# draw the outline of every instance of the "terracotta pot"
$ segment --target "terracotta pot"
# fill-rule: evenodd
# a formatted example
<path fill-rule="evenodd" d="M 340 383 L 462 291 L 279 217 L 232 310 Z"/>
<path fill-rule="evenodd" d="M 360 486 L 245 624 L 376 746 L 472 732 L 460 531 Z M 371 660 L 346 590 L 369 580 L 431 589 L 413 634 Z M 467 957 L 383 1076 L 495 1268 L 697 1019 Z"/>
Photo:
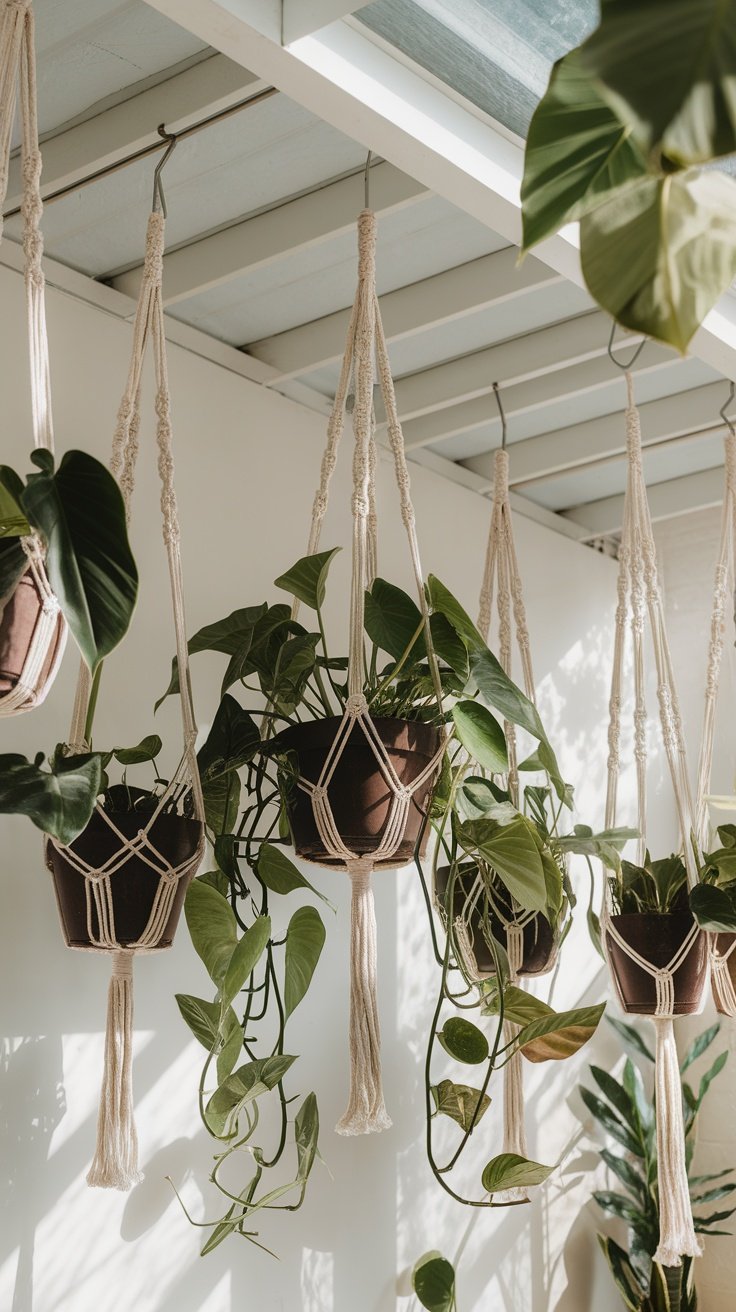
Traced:
<path fill-rule="evenodd" d="M 672 960 L 692 929 L 694 918 L 688 910 L 669 913 L 631 913 L 611 916 L 611 921 L 622 938 L 641 956 L 657 968 L 665 967 Z M 610 965 L 622 997 L 624 1010 L 632 1014 L 654 1015 L 656 1008 L 656 980 L 640 966 L 607 933 L 607 947 Z M 688 1015 L 698 1011 L 707 977 L 708 961 L 706 933 L 700 931 L 681 965 L 674 974 L 674 1015 Z"/>
<path fill-rule="evenodd" d="M 355 723 L 328 788 L 328 797 L 337 830 L 348 849 L 359 855 L 368 855 L 376 850 L 382 839 L 394 795 L 381 770 L 360 723 Z M 439 749 L 441 740 L 440 730 L 422 723 L 390 718 L 376 718 L 373 723 L 401 784 L 411 786 L 426 768 Z M 341 722 L 338 716 L 292 726 L 279 735 L 278 747 L 295 755 L 299 775 L 314 783 L 318 782 Z M 296 854 L 305 859 L 331 867 L 340 867 L 344 863 L 328 854 L 317 828 L 310 796 L 293 782 L 289 790 L 287 804 Z M 395 868 L 411 861 L 430 799 L 434 780 L 430 778 L 412 795 L 401 841 L 391 856 L 377 862 L 378 867 Z M 429 829 L 426 825 L 420 851 L 426 850 Z"/>
<path fill-rule="evenodd" d="M 717 933 L 715 937 L 715 947 L 719 954 L 723 956 L 728 952 L 736 937 L 733 933 Z M 736 948 L 726 959 L 727 968 L 733 986 L 736 991 Z M 724 1007 L 721 1001 L 718 990 L 714 987 L 712 991 L 717 1012 L 722 1015 L 732 1016 L 731 1012 Z"/>
<path fill-rule="evenodd" d="M 155 870 L 132 852 L 110 878 L 114 911 L 115 935 L 122 947 L 137 941 L 146 928 L 159 882 Z M 85 879 L 70 863 L 64 853 L 49 843 L 47 847 L 47 863 L 53 877 L 64 937 L 69 947 L 84 949 L 95 946 L 88 930 Z M 203 827 L 201 822 L 175 813 L 159 815 L 149 832 L 151 841 L 167 863 L 175 867 L 194 858 L 201 839 Z M 119 840 L 102 815 L 96 810 L 87 827 L 71 845 L 71 850 L 92 867 L 98 870 L 120 848 Z M 165 949 L 171 947 L 190 878 L 180 878 L 170 913 L 156 948 Z M 131 810 L 113 812 L 110 817 L 125 838 L 133 838 L 146 824 L 149 817 L 143 812 Z M 99 926 L 93 899 L 91 905 L 93 937 L 99 937 Z"/>
<path fill-rule="evenodd" d="M 33 638 L 42 607 L 42 599 L 35 579 L 30 569 L 23 575 L 10 595 L 0 613 L 0 696 L 6 695 L 15 688 L 21 675 Z M 65 638 L 66 623 L 58 613 L 55 635 L 47 650 L 38 687 L 44 688 L 59 653 L 59 648 Z"/>
<path fill-rule="evenodd" d="M 542 914 L 537 914 L 523 927 L 523 946 L 522 965 L 519 971 L 519 976 L 535 976 L 544 974 L 552 968 L 556 959 L 558 943 L 549 922 Z M 473 953 L 481 977 L 495 974 L 495 964 L 482 927 L 482 913 L 478 907 L 470 915 L 470 935 Z M 475 866 L 463 866 L 458 870 L 453 890 L 453 914 L 455 918 L 461 916 L 475 878 Z M 435 886 L 438 899 L 444 903 L 450 876 L 451 866 L 437 868 L 435 880 Z M 495 912 L 491 909 L 489 917 L 493 936 L 505 949 L 507 944 L 506 929 Z M 501 886 L 493 895 L 505 914 L 511 914 L 511 900 L 506 890 Z"/>

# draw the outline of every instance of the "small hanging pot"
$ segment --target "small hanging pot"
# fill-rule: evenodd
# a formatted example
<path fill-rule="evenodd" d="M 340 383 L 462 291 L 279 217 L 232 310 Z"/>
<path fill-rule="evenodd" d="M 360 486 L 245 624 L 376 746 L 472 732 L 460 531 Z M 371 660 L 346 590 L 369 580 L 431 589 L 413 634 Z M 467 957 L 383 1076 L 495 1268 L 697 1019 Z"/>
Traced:
<path fill-rule="evenodd" d="M 719 933 L 714 935 L 714 947 L 719 956 L 724 959 L 725 967 L 728 972 L 734 992 L 736 992 L 736 949 L 730 951 L 736 939 L 736 935 L 732 933 Z M 713 991 L 713 998 L 718 1014 L 733 1017 L 733 1012 L 725 1003 L 718 988 L 714 984 Z"/>
<path fill-rule="evenodd" d="M 98 808 L 85 829 L 67 850 L 47 843 L 47 864 L 53 878 L 63 933 L 69 948 L 98 949 L 106 939 L 105 927 L 100 924 L 100 908 L 96 898 L 90 897 L 88 904 L 84 878 L 66 852 L 79 858 L 86 866 L 102 873 L 108 869 L 114 924 L 112 936 L 122 949 L 137 944 L 146 933 L 161 878 L 193 861 L 202 840 L 202 822 L 173 811 L 161 813 L 149 826 L 153 805 L 147 811 L 141 808 L 141 802 L 154 796 L 140 789 L 128 788 L 132 800 L 139 807 L 107 813 Z M 147 946 L 150 950 L 171 948 L 190 879 L 180 878 L 159 936 Z M 145 831 L 148 840 L 138 849 L 126 853 L 120 837 L 130 840 Z"/>
<path fill-rule="evenodd" d="M 555 964 L 559 943 L 546 917 L 540 913 L 530 918 L 523 926 L 523 953 L 519 976 L 538 976 L 547 973 Z M 472 953 L 481 979 L 495 974 L 495 964 L 483 929 L 483 911 L 479 905 L 470 911 L 468 929 Z M 462 917 L 476 877 L 476 867 L 468 865 L 458 869 L 453 890 L 453 918 Z M 435 880 L 436 899 L 441 913 L 445 915 L 445 900 L 451 872 L 450 865 L 436 869 Z M 495 909 L 489 906 L 488 913 L 492 935 L 503 947 L 507 947 L 507 930 Z M 508 892 L 500 884 L 494 891 L 494 899 L 506 918 L 512 918 L 512 904 Z"/>
<path fill-rule="evenodd" d="M 358 856 L 368 856 L 380 846 L 395 797 L 361 724 L 354 723 L 326 792 L 337 830 L 344 845 Z M 439 751 L 442 735 L 438 728 L 419 722 L 378 717 L 371 722 L 403 787 L 411 788 Z M 294 754 L 294 774 L 318 785 L 342 721 L 338 716 L 291 726 L 277 737 L 278 752 Z M 284 772 L 288 812 L 297 856 L 330 867 L 340 867 L 345 863 L 328 852 L 318 831 L 311 796 Z M 403 835 L 389 858 L 377 860 L 377 867 L 394 868 L 412 860 L 428 807 L 434 781 L 431 777 L 411 794 Z M 426 825 L 419 852 L 425 853 L 429 832 Z"/>
<path fill-rule="evenodd" d="M 673 961 L 692 929 L 695 920 L 688 910 L 669 913 L 629 913 L 610 916 L 611 923 L 624 941 L 654 968 L 663 969 Z M 607 953 L 625 1011 L 632 1014 L 655 1015 L 658 996 L 655 978 L 629 956 L 610 934 L 606 934 Z M 701 931 L 679 967 L 673 973 L 674 1001 L 672 1012 L 675 1016 L 693 1014 L 699 1010 L 707 977 L 708 966 L 707 935 Z"/>
<path fill-rule="evenodd" d="M 39 625 L 45 618 L 44 599 L 30 566 L 22 576 L 0 609 L 0 698 L 11 694 L 27 674 L 29 654 L 36 638 Z M 62 655 L 66 637 L 66 624 L 59 608 L 54 606 L 54 628 L 42 657 L 40 671 L 34 674 L 33 685 L 38 691 L 31 703 L 35 705 L 42 701 L 51 680 L 51 675 Z"/>

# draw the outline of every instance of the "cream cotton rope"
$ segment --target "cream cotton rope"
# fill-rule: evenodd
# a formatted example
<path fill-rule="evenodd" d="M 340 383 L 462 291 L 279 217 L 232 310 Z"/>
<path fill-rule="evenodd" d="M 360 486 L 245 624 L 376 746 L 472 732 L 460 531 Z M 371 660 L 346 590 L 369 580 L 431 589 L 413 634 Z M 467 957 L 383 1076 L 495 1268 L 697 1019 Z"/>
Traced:
<path fill-rule="evenodd" d="M 634 673 L 634 752 L 636 769 L 639 840 L 637 860 L 641 865 L 646 849 L 646 773 L 647 757 L 644 651 L 643 643 L 646 620 L 650 623 L 657 675 L 657 692 L 662 736 L 672 781 L 689 888 L 697 883 L 698 871 L 692 845 L 692 806 L 680 712 L 666 632 L 657 570 L 656 553 L 642 467 L 640 426 L 631 373 L 626 371 L 627 482 L 620 550 L 613 669 L 609 711 L 609 747 L 605 828 L 615 827 L 620 756 L 623 656 L 630 609 Z M 660 1233 L 654 1260 L 665 1266 L 680 1266 L 682 1256 L 698 1256 L 703 1251 L 694 1229 L 687 1174 L 680 1074 L 673 1025 L 674 975 L 695 945 L 701 932 L 695 922 L 684 942 L 665 968 L 656 968 L 629 945 L 612 923 L 609 890 L 603 906 L 602 937 L 610 967 L 609 937 L 632 961 L 655 980 L 656 1008 L 652 1017 L 656 1033 L 655 1087 Z M 620 1002 L 624 1001 L 615 971 L 610 969 Z"/>
<path fill-rule="evenodd" d="M 40 190 L 41 158 L 38 140 L 34 23 L 31 0 L 5 0 L 0 17 L 0 234 L 2 208 L 7 193 L 12 133 L 18 90 L 20 94 L 23 240 L 31 384 L 33 446 L 53 451 L 53 433 L 45 304 L 45 281 L 42 267 L 43 243 L 40 228 L 42 205 Z M 30 574 L 41 602 L 31 640 L 16 684 L 0 698 L 0 717 L 12 716 L 32 709 L 43 702 L 57 674 L 64 650 L 68 630 L 45 572 L 43 546 L 35 534 L 21 540 Z M 0 615 L 13 596 L 0 597 Z"/>
<path fill-rule="evenodd" d="M 736 584 L 736 430 L 729 424 L 730 431 L 725 438 L 725 478 L 719 551 L 715 574 L 707 666 L 703 728 L 697 783 L 697 833 L 701 851 L 710 847 L 710 828 L 708 802 L 711 783 L 716 711 L 724 640 L 726 604 L 729 593 L 733 597 Z M 736 934 L 728 948 L 722 952 L 718 946 L 718 934 L 709 934 L 709 955 L 712 990 L 720 1011 L 732 1018 L 736 1017 L 736 994 L 728 962 L 736 950 Z"/>
<path fill-rule="evenodd" d="M 132 1068 L 133 1001 L 132 954 L 158 948 L 181 882 L 191 881 L 204 853 L 204 807 L 195 750 L 197 731 L 192 700 L 183 594 L 179 528 L 175 490 L 170 405 L 162 295 L 164 217 L 159 211 L 149 217 L 144 270 L 134 326 L 131 365 L 114 435 L 111 468 L 119 478 L 129 517 L 139 439 L 141 375 L 149 336 L 152 342 L 156 388 L 155 406 L 163 533 L 168 561 L 180 683 L 184 749 L 178 768 L 154 811 L 134 837 L 127 837 L 99 804 L 95 811 L 117 840 L 115 851 L 99 868 L 93 868 L 72 849 L 47 839 L 84 881 L 87 915 L 87 932 L 94 949 L 113 953 L 113 970 L 109 988 L 105 1052 L 95 1157 L 87 1177 L 88 1185 L 126 1190 L 139 1180 L 137 1140 L 133 1113 Z M 133 857 L 147 865 L 157 884 L 149 919 L 137 941 L 121 944 L 116 935 L 112 880 L 125 877 L 125 864 Z M 165 807 L 183 793 L 192 797 L 192 817 L 201 824 L 201 835 L 194 854 L 175 866 L 155 846 L 153 828 Z M 70 733 L 71 749 L 87 751 L 84 735 L 91 688 L 88 668 L 81 664 Z"/>
<path fill-rule="evenodd" d="M 392 1125 L 385 1106 L 382 1084 L 377 987 L 377 948 L 372 872 L 376 863 L 389 861 L 399 848 L 413 796 L 434 777 L 444 751 L 444 743 L 417 778 L 408 787 L 401 782 L 374 725 L 364 693 L 363 658 L 364 590 L 372 584 L 376 566 L 375 449 L 373 392 L 376 374 L 381 387 L 387 419 L 387 429 L 424 629 L 435 694 L 441 708 L 442 692 L 430 631 L 403 440 L 375 285 L 376 220 L 372 211 L 364 210 L 358 218 L 359 252 L 358 286 L 321 466 L 320 483 L 314 500 L 308 554 L 317 552 L 328 501 L 330 481 L 336 465 L 351 377 L 354 391 L 353 524 L 348 675 L 348 695 L 342 719 L 317 783 L 299 777 L 298 786 L 309 795 L 319 835 L 329 856 L 344 865 L 351 880 L 350 1088 L 348 1105 L 336 1128 L 344 1136 L 376 1132 Z M 327 790 L 354 729 L 358 726 L 372 752 L 391 795 L 388 818 L 377 848 L 367 857 L 348 848 L 337 830 Z M 291 615 L 296 616 L 298 604 L 295 600 Z"/>

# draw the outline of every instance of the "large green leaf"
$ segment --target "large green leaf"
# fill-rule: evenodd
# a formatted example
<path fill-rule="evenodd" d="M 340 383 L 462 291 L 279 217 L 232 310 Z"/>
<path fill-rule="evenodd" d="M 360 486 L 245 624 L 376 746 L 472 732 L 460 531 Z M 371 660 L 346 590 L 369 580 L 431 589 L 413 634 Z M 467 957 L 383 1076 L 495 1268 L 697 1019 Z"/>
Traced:
<path fill-rule="evenodd" d="M 473 1065 L 482 1063 L 487 1060 L 489 1053 L 489 1045 L 486 1037 L 480 1029 L 471 1022 L 462 1017 L 451 1017 L 446 1021 L 442 1030 L 436 1034 L 441 1045 L 449 1055 L 459 1062 Z"/>
<path fill-rule="evenodd" d="M 598 1242 L 611 1270 L 611 1274 L 627 1309 L 631 1312 L 641 1312 L 643 1295 L 640 1291 L 626 1252 L 611 1238 L 598 1234 Z"/>
<path fill-rule="evenodd" d="M 574 50 L 554 65 L 547 90 L 533 115 L 527 136 L 522 187 L 523 248 L 528 249 L 595 206 L 614 188 L 646 171 L 646 160 L 634 138 L 632 126 L 618 117 L 582 64 L 579 51 Z"/>
<path fill-rule="evenodd" d="M 226 693 L 219 705 L 207 738 L 198 753 L 198 764 L 203 784 L 239 768 L 253 758 L 261 744 L 260 733 L 254 720 L 231 695 Z"/>
<path fill-rule="evenodd" d="M 628 1152 L 639 1158 L 644 1157 L 644 1151 L 638 1137 L 634 1136 L 617 1113 L 607 1104 L 582 1085 L 580 1091 L 580 1096 L 588 1109 L 606 1132 L 619 1142 Z"/>
<path fill-rule="evenodd" d="M 5 539 L 0 538 L 0 602 L 1 604 L 14 588 L 28 567 L 28 560 L 16 536 Z"/>
<path fill-rule="evenodd" d="M 596 301 L 622 325 L 684 351 L 700 324 L 736 276 L 736 182 L 718 171 L 645 177 L 622 188 L 581 220 L 581 262 L 587 286 Z"/>
<path fill-rule="evenodd" d="M 47 546 L 46 565 L 49 581 L 83 657 L 92 672 L 122 638 L 128 629 L 137 597 L 138 574 L 128 541 L 124 504 L 117 482 L 102 464 L 82 451 L 67 451 L 56 473 L 47 461 L 39 472 L 30 476 L 21 501 L 30 522 L 42 533 Z"/>
<path fill-rule="evenodd" d="M 410 657 L 412 663 L 426 658 L 426 646 L 425 635 L 421 632 L 422 615 L 418 606 L 408 594 L 394 585 L 380 578 L 376 578 L 370 590 L 365 595 L 365 608 L 364 625 L 367 635 L 375 645 L 398 661 L 403 657 L 414 639 Z"/>
<path fill-rule="evenodd" d="M 286 936 L 284 1006 L 286 1020 L 292 1014 L 308 990 L 315 969 L 320 957 L 325 939 L 325 927 L 318 912 L 314 907 L 306 906 L 297 910 L 290 920 Z"/>
<path fill-rule="evenodd" d="M 116 747 L 113 752 L 115 759 L 124 766 L 129 766 L 153 761 L 161 752 L 163 744 L 159 735 L 147 735 L 135 747 L 127 748 Z"/>
<path fill-rule="evenodd" d="M 226 973 L 238 940 L 235 916 L 227 900 L 211 886 L 195 879 L 188 889 L 185 900 L 185 915 L 191 939 L 195 950 L 203 962 L 213 982 L 218 989 L 222 988 Z"/>
<path fill-rule="evenodd" d="M 249 1062 L 240 1067 L 221 1084 L 209 1100 L 206 1109 L 206 1122 L 212 1133 L 219 1137 L 233 1132 L 241 1111 L 248 1104 L 273 1088 L 281 1081 L 295 1060 L 295 1056 L 277 1055 Z"/>
<path fill-rule="evenodd" d="M 232 1071 L 242 1046 L 243 1032 L 234 1011 L 231 1006 L 223 1017 L 220 1002 L 202 999 L 192 995 L 176 994 L 176 1000 L 183 1019 L 199 1042 L 211 1053 L 220 1040 L 222 1044 L 217 1060 L 218 1083 L 222 1083 Z"/>
<path fill-rule="evenodd" d="M 241 782 L 237 770 L 233 769 L 212 779 L 202 781 L 202 788 L 205 811 L 205 818 L 208 829 L 216 835 L 232 832 L 237 820 L 241 790 Z"/>
<path fill-rule="evenodd" d="M 452 714 L 456 733 L 459 740 L 473 759 L 482 768 L 492 773 L 505 773 L 508 769 L 508 752 L 503 728 L 483 705 L 475 701 L 463 701 L 455 704 L 452 709 Z"/>
<path fill-rule="evenodd" d="M 258 622 L 266 615 L 268 608 L 266 602 L 260 605 L 236 610 L 226 617 L 198 630 L 188 642 L 188 651 L 190 655 L 207 650 L 220 652 L 230 656 L 234 661 L 239 658 L 242 664 L 249 653 L 252 638 Z M 180 691 L 178 665 L 177 657 L 173 657 L 170 683 L 165 693 L 155 704 L 156 710 L 167 696 Z M 236 680 L 232 678 L 227 686 Z M 222 692 L 228 690 L 224 685 Z"/>
<path fill-rule="evenodd" d="M 538 1185 L 544 1182 L 556 1167 L 547 1166 L 512 1153 L 504 1153 L 497 1156 L 487 1163 L 482 1175 L 482 1187 L 490 1194 L 503 1190 Z"/>
<path fill-rule="evenodd" d="M 257 876 L 268 890 L 278 895 L 286 895 L 297 889 L 305 888 L 313 893 L 334 910 L 333 904 L 304 877 L 295 864 L 280 848 L 268 843 L 262 843 L 259 849 L 256 870 Z"/>
<path fill-rule="evenodd" d="M 331 563 L 340 548 L 336 548 L 329 551 L 314 554 L 301 558 L 292 568 L 275 580 L 275 586 L 296 597 L 312 609 L 319 610 L 324 603 L 327 577 Z"/>
<path fill-rule="evenodd" d="M 485 650 L 485 644 L 476 626 L 462 606 L 453 595 L 437 577 L 430 574 L 426 586 L 427 597 L 432 611 L 443 615 L 466 647 L 469 652 Z"/>
<path fill-rule="evenodd" d="M 529 911 L 544 911 L 547 903 L 547 887 L 540 853 L 529 822 L 525 817 L 519 815 L 507 825 L 485 818 L 468 821 L 458 827 L 458 839 L 468 855 L 476 855 L 490 866 L 520 906 Z"/>
<path fill-rule="evenodd" d="M 508 983 L 500 993 L 495 976 L 483 982 L 483 997 L 482 1014 L 495 1015 L 500 1013 L 501 995 L 503 999 L 503 1010 L 505 1019 L 521 1026 L 525 1026 L 535 1020 L 555 1014 L 552 1007 L 526 990 Z"/>
<path fill-rule="evenodd" d="M 723 889 L 711 884 L 699 883 L 690 893 L 690 907 L 701 928 L 715 933 L 736 931 L 736 883 L 732 883 Z"/>
<path fill-rule="evenodd" d="M 271 933 L 271 922 L 269 916 L 259 916 L 242 936 L 233 951 L 224 976 L 220 992 L 220 1002 L 223 1016 L 234 1000 L 255 968 L 266 948 Z"/>
<path fill-rule="evenodd" d="M 455 1272 L 451 1263 L 437 1252 L 433 1251 L 422 1256 L 416 1264 L 412 1273 L 412 1285 L 421 1306 L 429 1312 L 455 1312 Z"/>
<path fill-rule="evenodd" d="M 24 536 L 28 535 L 30 531 L 30 526 L 22 508 L 23 482 L 11 467 L 0 465 L 0 538 Z"/>
<path fill-rule="evenodd" d="M 468 1131 L 471 1125 L 477 1125 L 480 1121 L 490 1105 L 492 1099 L 486 1094 L 481 1094 L 479 1089 L 445 1079 L 435 1086 L 431 1086 L 431 1092 L 435 1105 L 436 1113 L 446 1115 L 456 1122 L 464 1131 Z"/>
<path fill-rule="evenodd" d="M 519 1033 L 517 1042 L 524 1056 L 532 1062 L 551 1060 L 565 1060 L 574 1054 L 592 1037 L 605 1010 L 605 1003 L 594 1006 L 574 1009 L 553 1014 L 532 1022 Z"/>
<path fill-rule="evenodd" d="M 89 822 L 101 787 L 102 766 L 100 753 L 82 754 L 65 757 L 57 751 L 51 769 L 47 770 L 17 754 L 0 755 L 0 813 L 25 815 L 40 829 L 65 845 L 70 844 L 84 829 Z"/>
<path fill-rule="evenodd" d="M 620 111 L 635 123 L 646 148 L 660 144 L 664 154 L 680 163 L 696 163 L 736 151 L 736 0 L 625 0 L 603 4 L 600 24 L 584 44 L 580 53 L 583 66 L 599 81 Z"/>

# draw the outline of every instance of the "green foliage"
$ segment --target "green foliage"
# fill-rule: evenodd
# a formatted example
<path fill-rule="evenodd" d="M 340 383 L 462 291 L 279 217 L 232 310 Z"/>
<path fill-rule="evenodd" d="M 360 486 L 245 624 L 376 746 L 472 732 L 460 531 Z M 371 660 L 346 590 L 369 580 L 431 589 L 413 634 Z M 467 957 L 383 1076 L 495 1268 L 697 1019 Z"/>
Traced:
<path fill-rule="evenodd" d="M 516 1188 L 523 1188 L 541 1184 L 548 1178 L 554 1168 L 531 1161 L 516 1154 L 506 1153 L 497 1156 L 490 1161 L 483 1170 L 482 1179 L 483 1188 L 490 1194 Z"/>
<path fill-rule="evenodd" d="M 688 909 L 689 904 L 686 867 L 679 853 L 653 862 L 648 851 L 642 866 L 623 860 L 617 873 L 608 880 L 614 911 L 618 914 L 671 913 Z"/>
<path fill-rule="evenodd" d="M 71 843 L 89 823 L 101 787 L 102 773 L 102 754 L 94 753 L 65 756 L 58 747 L 47 769 L 43 768 L 43 755 L 31 762 L 21 755 L 7 754 L 0 756 L 0 814 L 25 814 L 40 829 L 65 845 Z"/>
<path fill-rule="evenodd" d="M 605 1134 L 615 1141 L 616 1149 L 601 1148 L 601 1157 L 622 1188 L 595 1191 L 593 1197 L 603 1212 L 626 1226 L 627 1244 L 625 1248 L 604 1234 L 597 1237 L 624 1305 L 635 1312 L 696 1312 L 691 1259 L 685 1258 L 680 1268 L 663 1268 L 654 1262 L 660 1227 L 657 1188 L 657 1156 L 654 1100 L 637 1065 L 627 1057 L 621 1079 L 594 1065 L 589 1069 L 602 1097 L 582 1085 L 580 1091 L 583 1102 Z M 715 1235 L 723 1232 L 715 1228 L 736 1211 L 736 1207 L 703 1216 L 701 1207 L 732 1195 L 736 1190 L 736 1181 L 728 1179 L 734 1172 L 729 1168 L 714 1175 L 696 1177 L 689 1170 L 690 1190 L 697 1232 Z M 723 1052 L 703 1075 L 696 1095 L 683 1078 L 683 1107 L 688 1145 L 687 1160 L 690 1167 L 697 1116 L 710 1085 L 723 1068 L 728 1054 Z M 717 1023 L 696 1038 L 681 1063 L 681 1075 L 703 1056 L 720 1032 Z M 636 1027 L 610 1020 L 624 1040 L 651 1067 L 654 1057 Z"/>
<path fill-rule="evenodd" d="M 710 309 L 730 284 L 736 271 L 736 182 L 726 174 L 701 167 L 736 150 L 736 6 L 733 0 L 668 0 L 665 11 L 663 0 L 617 0 L 602 6 L 599 26 L 581 46 L 554 65 L 546 92 L 533 116 L 527 143 L 522 198 L 525 250 L 547 237 L 571 220 L 581 219 L 580 245 L 583 273 L 590 293 L 620 324 L 684 350 Z"/>
<path fill-rule="evenodd" d="M 412 1275 L 412 1285 L 421 1306 L 431 1312 L 456 1312 L 455 1272 L 453 1266 L 435 1250 L 423 1255 L 415 1265 Z"/>

